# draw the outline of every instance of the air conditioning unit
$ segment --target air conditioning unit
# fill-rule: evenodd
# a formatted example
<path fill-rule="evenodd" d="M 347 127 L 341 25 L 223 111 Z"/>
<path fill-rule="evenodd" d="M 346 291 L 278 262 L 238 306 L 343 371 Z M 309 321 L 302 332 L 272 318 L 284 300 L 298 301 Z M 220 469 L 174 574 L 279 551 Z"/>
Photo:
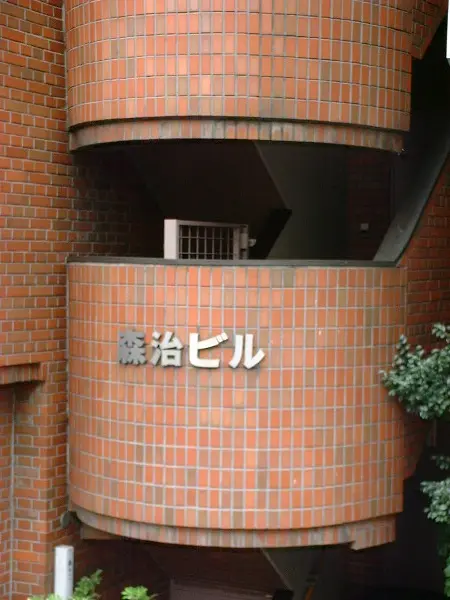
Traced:
<path fill-rule="evenodd" d="M 223 223 L 190 221 L 167 219 L 164 223 L 164 258 L 179 260 L 240 260 L 248 258 L 248 251 L 252 243 L 248 236 L 248 226 L 240 224 L 229 224 Z"/>

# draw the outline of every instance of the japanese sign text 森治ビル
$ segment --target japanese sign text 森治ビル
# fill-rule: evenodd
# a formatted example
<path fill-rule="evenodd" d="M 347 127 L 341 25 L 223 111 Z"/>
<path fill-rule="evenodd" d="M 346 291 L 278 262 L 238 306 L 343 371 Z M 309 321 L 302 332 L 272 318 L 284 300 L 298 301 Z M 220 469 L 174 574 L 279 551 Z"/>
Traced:
<path fill-rule="evenodd" d="M 184 347 L 180 340 L 171 332 L 167 332 L 163 335 L 158 332 L 154 332 L 151 340 L 152 355 L 149 362 L 154 366 L 160 365 L 164 367 L 180 367 L 182 363 L 182 355 Z M 147 353 L 147 346 L 144 332 L 128 331 L 119 334 L 118 356 L 120 365 L 143 365 L 148 362 Z M 199 368 L 215 369 L 220 367 L 220 358 L 201 358 L 201 351 L 218 347 L 229 339 L 227 334 L 223 332 L 221 334 L 201 341 L 198 333 L 190 333 L 189 338 L 189 346 L 188 359 L 191 366 Z M 233 370 L 242 364 L 246 369 L 252 369 L 262 362 L 266 354 L 260 349 L 254 354 L 253 349 L 253 334 L 236 334 L 233 357 L 228 364 Z"/>

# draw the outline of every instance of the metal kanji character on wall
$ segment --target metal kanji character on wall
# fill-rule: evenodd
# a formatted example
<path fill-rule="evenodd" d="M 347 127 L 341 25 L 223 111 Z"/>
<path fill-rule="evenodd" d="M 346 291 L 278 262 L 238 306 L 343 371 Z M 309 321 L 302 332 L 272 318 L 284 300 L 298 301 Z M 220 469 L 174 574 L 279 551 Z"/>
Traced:
<path fill-rule="evenodd" d="M 261 349 L 253 356 L 253 340 L 254 336 L 251 334 L 245 334 L 245 345 L 244 343 L 244 335 L 237 334 L 235 337 L 235 350 L 231 361 L 229 362 L 229 366 L 234 369 L 238 367 L 244 354 L 244 367 L 247 369 L 251 369 L 258 365 L 265 358 L 265 354 Z"/>
<path fill-rule="evenodd" d="M 152 344 L 154 351 L 150 361 L 153 366 L 156 366 L 160 362 L 162 367 L 166 367 L 170 366 L 177 367 L 181 367 L 181 362 L 183 346 L 179 339 L 171 332 L 166 332 L 161 341 L 161 334 L 158 332 L 154 332 L 152 336 L 153 339 Z"/>
<path fill-rule="evenodd" d="M 163 335 L 155 331 L 152 336 L 152 346 L 154 350 L 150 361 L 153 366 L 160 364 L 164 367 L 180 367 L 182 363 L 182 351 L 184 347 L 180 340 L 171 332 L 167 332 Z M 145 334 L 141 332 L 129 331 L 119 334 L 119 363 L 124 364 L 143 365 L 147 363 L 145 338 Z M 194 367 L 198 368 L 217 369 L 220 365 L 220 358 L 200 358 L 201 351 L 217 347 L 229 339 L 227 333 L 223 332 L 216 336 L 200 341 L 198 333 L 192 333 L 189 337 L 189 363 Z M 237 368 L 243 359 L 243 366 L 247 369 L 252 369 L 262 362 L 266 354 L 260 349 L 253 355 L 253 342 L 254 336 L 250 334 L 243 335 L 237 334 L 235 338 L 235 346 L 234 353 L 229 365 L 233 369 Z"/>
<path fill-rule="evenodd" d="M 222 332 L 221 334 L 203 341 L 199 341 L 199 334 L 193 333 L 189 335 L 189 361 L 192 366 L 199 368 L 208 368 L 215 369 L 220 366 L 220 359 L 203 359 L 199 357 L 199 351 L 209 349 L 218 346 L 229 339 L 226 333 Z"/>
<path fill-rule="evenodd" d="M 144 365 L 147 361 L 146 355 L 145 336 L 144 332 L 126 331 L 128 332 L 119 333 L 119 340 L 118 349 L 119 363 L 122 364 Z"/>

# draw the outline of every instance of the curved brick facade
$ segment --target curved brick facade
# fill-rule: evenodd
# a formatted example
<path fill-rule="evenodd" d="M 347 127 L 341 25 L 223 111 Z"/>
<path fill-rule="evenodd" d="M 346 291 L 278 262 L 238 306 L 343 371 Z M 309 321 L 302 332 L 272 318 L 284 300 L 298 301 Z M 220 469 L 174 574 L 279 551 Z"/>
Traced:
<path fill-rule="evenodd" d="M 72 255 L 156 256 L 159 239 L 148 226 L 155 219 L 148 192 L 128 167 L 122 148 L 113 153 L 68 155 L 64 11 L 71 7 L 64 0 L 0 0 L 0 126 L 2 175 L 0 227 L 0 347 L 0 470 L 2 491 L 0 498 L 0 597 L 22 600 L 52 592 L 55 544 L 75 545 L 75 579 L 101 568 L 106 576 L 101 592 L 103 600 L 117 599 L 125 584 L 142 584 L 165 600 L 169 599 L 168 587 L 176 569 L 162 573 L 145 552 L 147 545 L 120 540 L 84 540 L 76 527 L 63 528 L 61 518 L 67 509 L 67 398 L 66 259 Z M 428 345 L 431 326 L 435 321 L 450 322 L 449 282 L 450 254 L 450 162 L 446 163 L 441 181 L 437 182 L 403 261 L 407 274 L 407 310 L 406 333 L 413 341 Z M 354 553 L 351 559 L 371 563 L 375 583 L 380 583 L 386 571 L 395 570 L 395 586 L 412 585 L 404 571 L 427 571 L 427 561 L 422 558 L 433 554 L 433 544 L 423 543 L 416 517 L 410 520 L 413 539 L 398 531 L 403 540 L 414 540 L 415 552 L 404 551 L 394 562 L 390 549 L 381 549 L 380 571 L 375 572 L 373 553 Z M 238 120 L 235 126 L 217 119 L 209 122 L 191 119 L 192 127 L 177 121 L 179 135 L 226 137 L 238 137 L 262 135 L 278 139 L 291 139 L 293 126 Z M 394 538 L 394 518 L 390 516 L 352 526 L 343 525 L 322 529 L 292 530 L 292 539 L 304 543 L 336 539 L 338 535 L 358 538 L 366 546 L 368 533 L 380 541 Z M 412 54 L 421 56 L 446 8 L 447 0 L 404 0 L 405 11 L 413 3 L 416 7 Z M 84 510 L 82 519 L 103 524 L 104 529 L 148 532 L 165 540 L 201 541 L 198 529 L 141 526 Z M 108 135 L 113 141 L 119 132 L 106 123 L 101 129 L 80 127 L 71 133 L 74 147 L 82 134 L 84 144 Z M 146 121 L 132 134 L 153 137 L 170 134 L 169 120 Z M 332 124 L 312 128 L 301 125 L 294 130 L 300 141 L 307 135 L 337 139 L 337 128 Z M 409 429 L 407 470 L 412 473 L 423 442 Z M 346 128 L 351 143 L 362 144 L 368 133 L 349 124 Z M 208 531 L 209 540 L 224 543 L 229 532 Z M 110 5 L 142 6 L 142 0 L 111 0 Z M 238 554 L 243 570 L 251 571 L 251 566 Z M 124 124 L 123 140 L 130 122 L 136 127 L 139 121 L 132 120 Z M 110 22 L 96 20 L 97 32 Z M 89 102 L 94 98 L 92 86 L 86 88 Z M 94 456 L 91 464 L 97 469 L 101 458 Z M 374 129 L 374 145 L 383 142 Z M 269 536 L 269 543 L 274 541 L 286 532 Z M 89 405 L 90 412 L 96 408 L 99 397 Z M 83 456 L 99 449 L 87 446 Z M 348 0 L 335 0 L 334 5 L 348 4 Z M 152 0 L 145 0 L 145 5 L 153 10 Z M 200 562 L 202 568 L 208 570 L 208 563 Z M 387 4 L 374 0 L 372 6 Z M 208 9 L 218 6 L 211 0 Z"/>
<path fill-rule="evenodd" d="M 283 1 L 243 2 L 219 0 L 212 2 L 129 2 L 102 0 L 67 0 L 68 115 L 72 133 L 72 147 L 110 141 L 185 137 L 267 139 L 339 143 L 394 149 L 401 147 L 401 136 L 397 133 L 408 129 L 409 115 L 413 2 L 366 2 L 361 0 L 308 2 Z M 127 120 L 126 126 L 117 124 L 117 120 Z M 156 120 L 150 125 L 142 121 Z"/>
<path fill-rule="evenodd" d="M 202 267 L 76 263 L 69 266 L 69 325 L 71 444 L 71 499 L 83 520 L 99 528 L 144 539 L 218 546 L 310 545 L 350 542 L 361 548 L 395 539 L 393 515 L 402 510 L 402 486 L 405 472 L 403 416 L 397 404 L 387 399 L 379 380 L 379 369 L 390 362 L 394 345 L 404 328 L 405 281 L 403 269 L 352 268 Z M 213 353 L 224 361 L 218 370 L 195 369 L 187 364 L 187 350 L 180 368 L 122 365 L 118 363 L 118 332 L 133 329 L 144 332 L 148 344 L 154 331 L 173 331 L 186 346 L 191 332 L 199 332 L 201 339 L 222 333 L 255 333 L 255 343 L 268 355 L 258 369 L 248 370 L 227 367 L 234 349 L 230 340 Z"/>

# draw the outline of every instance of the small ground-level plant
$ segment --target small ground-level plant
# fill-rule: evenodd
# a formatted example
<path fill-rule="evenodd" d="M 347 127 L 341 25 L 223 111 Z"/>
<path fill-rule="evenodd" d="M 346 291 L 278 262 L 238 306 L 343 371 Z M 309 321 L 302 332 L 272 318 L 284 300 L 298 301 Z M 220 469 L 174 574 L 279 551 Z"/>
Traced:
<path fill-rule="evenodd" d="M 149 594 L 148 589 L 142 586 L 138 586 L 136 587 L 127 587 L 123 590 L 121 595 L 123 600 L 155 600 L 158 596 L 155 594 Z"/>
<path fill-rule="evenodd" d="M 82 577 L 75 586 L 73 594 L 70 600 L 100 600 L 100 595 L 97 591 L 98 587 L 101 583 L 103 574 L 101 570 L 97 570 L 92 575 Z M 126 587 L 121 593 L 122 600 L 156 600 L 157 596 L 156 594 L 150 594 L 147 588 L 143 586 L 138 586 L 134 587 Z M 36 596 L 29 599 L 30 600 L 62 600 L 57 594 L 51 594 L 47 596 Z"/>

